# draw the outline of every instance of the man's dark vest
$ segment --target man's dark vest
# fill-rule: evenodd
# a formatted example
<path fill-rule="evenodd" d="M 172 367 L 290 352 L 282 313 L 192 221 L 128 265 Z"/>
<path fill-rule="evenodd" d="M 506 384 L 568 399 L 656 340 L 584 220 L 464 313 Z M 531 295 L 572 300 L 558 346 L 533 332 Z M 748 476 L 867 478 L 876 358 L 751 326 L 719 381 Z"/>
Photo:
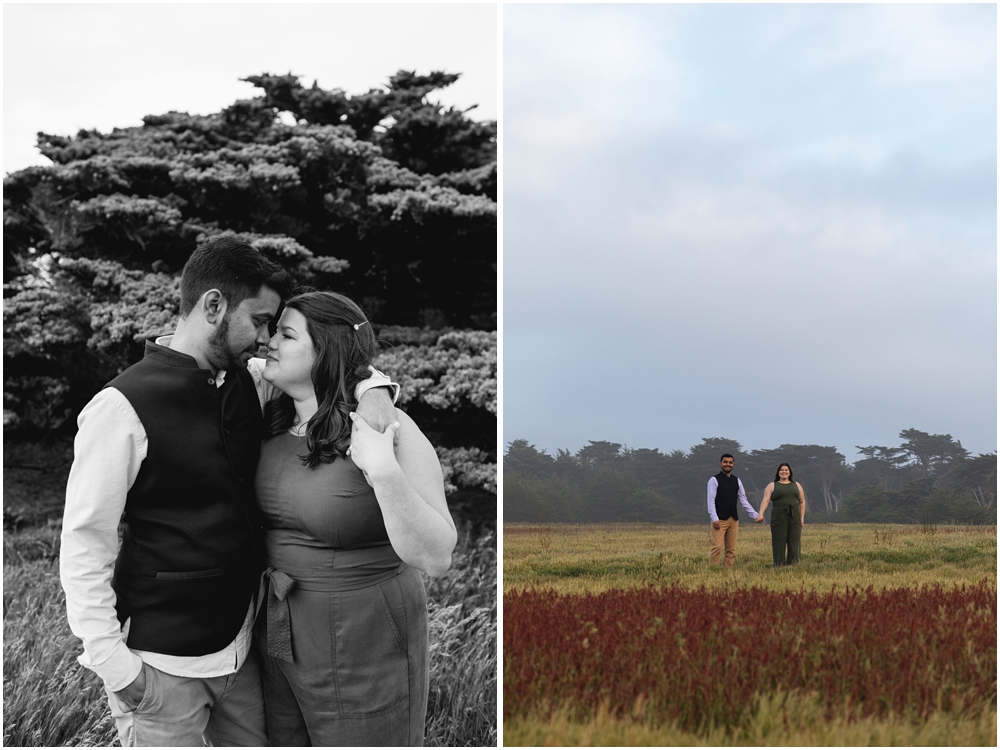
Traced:
<path fill-rule="evenodd" d="M 254 496 L 254 480 L 264 424 L 253 379 L 244 368 L 227 371 L 223 387 L 216 387 L 211 371 L 200 369 L 193 358 L 147 340 L 144 358 L 107 384 L 124 394 L 138 415 L 148 438 L 147 455 L 127 496 L 123 521 L 123 536 L 112 583 L 117 596 L 116 608 L 120 623 L 131 617 L 128 647 L 179 656 L 195 656 L 213 653 L 230 645 L 243 624 L 262 565 L 260 519 Z"/>
<path fill-rule="evenodd" d="M 717 513 L 719 520 L 738 519 L 737 511 L 739 484 L 738 478 L 734 475 L 727 475 L 721 471 L 715 477 L 718 482 L 718 486 L 715 503 Z"/>

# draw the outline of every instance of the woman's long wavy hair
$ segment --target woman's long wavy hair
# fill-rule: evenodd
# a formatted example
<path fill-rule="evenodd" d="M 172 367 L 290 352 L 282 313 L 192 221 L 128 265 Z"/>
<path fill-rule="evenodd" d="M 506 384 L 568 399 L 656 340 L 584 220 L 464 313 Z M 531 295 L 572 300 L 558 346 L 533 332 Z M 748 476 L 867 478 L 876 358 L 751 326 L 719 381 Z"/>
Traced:
<path fill-rule="evenodd" d="M 776 471 L 774 481 L 778 482 L 780 478 L 779 475 L 781 467 L 787 467 L 789 470 L 789 481 L 793 481 L 793 472 L 790 464 L 786 462 L 781 462 Z"/>
<path fill-rule="evenodd" d="M 352 424 L 348 414 L 357 407 L 354 395 L 356 384 L 370 376 L 369 366 L 378 352 L 378 344 L 371 325 L 359 307 L 347 297 L 331 292 L 312 292 L 296 295 L 284 307 L 296 310 L 305 317 L 315 356 L 311 373 L 318 409 L 307 425 L 307 455 L 301 456 L 304 465 L 311 467 L 345 457 L 349 445 Z M 294 401 L 289 395 L 284 395 L 267 403 L 265 411 L 266 440 L 292 428 L 295 416 Z"/>

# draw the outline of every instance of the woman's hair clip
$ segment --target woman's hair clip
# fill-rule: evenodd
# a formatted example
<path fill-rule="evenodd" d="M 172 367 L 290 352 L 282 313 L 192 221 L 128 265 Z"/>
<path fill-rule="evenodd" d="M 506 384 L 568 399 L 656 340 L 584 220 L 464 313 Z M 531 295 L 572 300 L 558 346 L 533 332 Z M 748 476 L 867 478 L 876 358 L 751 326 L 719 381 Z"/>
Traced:
<path fill-rule="evenodd" d="M 362 321 L 361 323 L 357 323 L 353 325 L 354 330 L 357 331 L 359 330 L 361 326 L 365 325 L 369 321 Z"/>

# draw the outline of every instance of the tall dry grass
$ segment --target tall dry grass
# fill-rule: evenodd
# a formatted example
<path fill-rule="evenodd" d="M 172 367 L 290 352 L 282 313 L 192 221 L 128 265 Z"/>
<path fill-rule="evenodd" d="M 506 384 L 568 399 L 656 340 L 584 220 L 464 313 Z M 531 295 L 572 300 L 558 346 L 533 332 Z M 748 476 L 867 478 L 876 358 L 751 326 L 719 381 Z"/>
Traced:
<path fill-rule="evenodd" d="M 4 534 L 3 645 L 3 746 L 117 746 L 117 736 L 99 677 L 75 662 L 82 648 L 66 622 L 64 597 L 58 578 L 58 524 Z M 489 532 L 475 539 L 467 530 L 461 535 L 449 573 L 428 583 L 429 621 L 431 640 L 431 689 L 424 742 L 430 746 L 465 746 L 496 745 L 497 667 L 496 659 L 497 619 L 497 562 L 495 533 Z"/>
<path fill-rule="evenodd" d="M 614 718 L 605 710 L 586 722 L 574 722 L 563 713 L 543 718 L 517 718 L 504 721 L 504 746 L 707 746 L 876 746 L 997 746 L 997 714 L 995 705 L 985 707 L 978 713 L 956 715 L 948 712 L 935 712 L 921 722 L 893 714 L 885 717 L 848 718 L 848 713 L 830 720 L 822 701 L 809 696 L 785 694 L 760 696 L 753 714 L 740 726 L 708 726 L 696 731 L 682 729 L 675 723 L 655 725 L 643 720 Z"/>
<path fill-rule="evenodd" d="M 561 593 L 601 592 L 609 589 L 676 584 L 691 587 L 725 588 L 812 589 L 823 591 L 849 586 L 878 589 L 937 584 L 952 586 L 985 580 L 995 587 L 997 580 L 996 526 L 938 526 L 855 524 L 808 524 L 803 531 L 801 564 L 773 569 L 769 526 L 751 523 L 740 523 L 734 569 L 728 570 L 708 565 L 710 542 L 708 522 L 702 526 L 662 526 L 647 524 L 508 524 L 504 526 L 504 591 L 534 587 L 553 588 Z"/>
<path fill-rule="evenodd" d="M 465 533 L 453 558 L 452 567 L 445 576 L 431 581 L 428 585 L 431 681 L 425 737 L 425 744 L 439 746 L 497 746 L 497 550 L 495 534 L 491 531 L 476 539 Z"/>
<path fill-rule="evenodd" d="M 3 711 L 3 740 L 5 746 L 109 746 L 116 736 L 100 680 L 75 661 L 80 649 L 79 641 L 70 632 L 66 622 L 64 600 L 58 577 L 58 567 L 51 560 L 39 559 L 10 564 L 9 547 L 5 536 L 3 607 L 4 624 Z"/>

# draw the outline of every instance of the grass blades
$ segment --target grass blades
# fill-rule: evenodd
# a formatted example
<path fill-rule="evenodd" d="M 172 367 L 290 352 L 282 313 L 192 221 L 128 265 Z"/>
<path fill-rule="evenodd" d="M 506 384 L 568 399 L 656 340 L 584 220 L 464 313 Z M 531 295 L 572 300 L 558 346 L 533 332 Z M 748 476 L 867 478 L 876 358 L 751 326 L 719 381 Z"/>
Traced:
<path fill-rule="evenodd" d="M 823 590 L 848 586 L 888 588 L 935 583 L 957 585 L 985 579 L 996 585 L 996 526 L 960 527 L 885 526 L 858 524 L 807 524 L 803 532 L 801 564 L 774 570 L 769 527 L 741 521 L 734 570 L 708 566 L 709 526 L 660 526 L 644 524 L 548 525 L 510 524 L 504 526 L 504 591 L 540 586 L 566 593 L 596 592 L 616 588 L 669 584 L 730 588 L 757 587 L 778 590 L 808 588 Z"/>
<path fill-rule="evenodd" d="M 497 551 L 495 534 L 490 532 L 476 540 L 464 534 L 455 552 L 451 569 L 444 577 L 431 580 L 428 586 L 431 682 L 425 738 L 427 746 L 497 746 Z"/>
<path fill-rule="evenodd" d="M 3 646 L 3 746 L 112 746 L 119 742 L 100 679 L 75 661 L 82 647 L 67 625 L 63 592 L 58 577 L 58 524 L 4 533 Z M 450 571 L 441 578 L 427 581 L 431 656 L 430 693 L 425 740 L 427 746 L 467 746 L 496 745 L 497 735 L 496 705 L 497 571 L 496 537 L 492 532 L 475 539 L 466 531 L 461 534 Z"/>
<path fill-rule="evenodd" d="M 656 726 L 632 718 L 616 719 L 603 710 L 588 722 L 572 722 L 563 713 L 544 719 L 509 719 L 504 722 L 504 746 L 700 746 L 961 746 L 995 746 L 997 737 L 997 715 L 995 706 L 983 708 L 979 714 L 957 715 L 945 712 L 935 712 L 919 723 L 894 715 L 877 718 L 828 718 L 820 701 L 806 697 L 779 695 L 758 698 L 756 711 L 745 724 L 735 728 L 710 726 L 698 731 L 687 731 L 672 723 Z"/>

